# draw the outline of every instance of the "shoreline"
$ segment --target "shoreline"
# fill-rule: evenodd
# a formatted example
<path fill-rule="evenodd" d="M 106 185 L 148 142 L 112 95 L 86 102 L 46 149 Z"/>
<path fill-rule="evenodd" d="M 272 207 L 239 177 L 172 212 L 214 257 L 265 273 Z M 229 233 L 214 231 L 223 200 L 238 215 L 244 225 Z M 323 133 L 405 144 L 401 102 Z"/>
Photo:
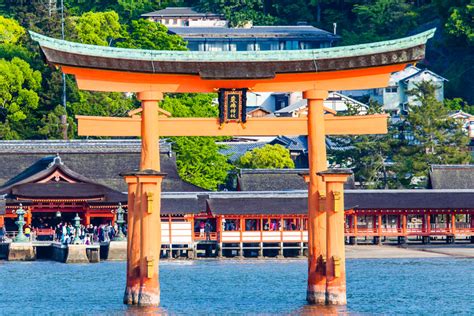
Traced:
<path fill-rule="evenodd" d="M 409 259 L 432 258 L 455 258 L 474 259 L 474 244 L 452 244 L 448 245 L 440 243 L 438 244 L 424 244 L 394 245 L 346 245 L 346 259 Z M 237 257 L 224 257 L 220 258 L 214 257 L 198 257 L 193 259 L 179 258 L 161 258 L 160 261 L 167 262 L 190 262 L 196 260 L 220 260 L 224 261 L 228 260 L 255 261 L 265 261 L 270 260 L 274 261 L 297 260 L 307 260 L 307 257 L 247 257 L 243 258 Z M 116 260 L 111 259 L 100 262 L 115 261 L 126 261 L 125 256 L 118 256 Z M 4 262 L 9 260 L 0 260 Z"/>

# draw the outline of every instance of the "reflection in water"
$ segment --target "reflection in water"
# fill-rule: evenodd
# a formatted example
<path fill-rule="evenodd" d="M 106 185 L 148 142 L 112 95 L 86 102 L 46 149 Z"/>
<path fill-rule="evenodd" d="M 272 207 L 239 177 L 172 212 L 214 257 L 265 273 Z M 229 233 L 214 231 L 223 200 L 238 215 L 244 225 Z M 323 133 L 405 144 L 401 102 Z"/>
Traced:
<path fill-rule="evenodd" d="M 293 315 L 310 316 L 323 315 L 348 315 L 350 314 L 348 310 L 347 311 L 347 306 L 340 306 L 328 305 L 324 306 L 314 305 L 306 305 L 301 308 L 291 313 Z"/>
<path fill-rule="evenodd" d="M 147 307 L 129 306 L 125 312 L 124 311 L 124 315 L 128 316 L 132 316 L 139 315 L 139 316 L 146 315 L 168 315 L 167 311 L 164 309 L 160 307 Z"/>
<path fill-rule="evenodd" d="M 125 284 L 125 262 L 108 262 L 96 264 L 65 264 L 47 261 L 25 262 L 0 262 L 0 315 L 39 315 L 43 314 L 52 315 L 205 315 L 355 315 L 365 314 L 402 315 L 472 315 L 472 305 L 474 294 L 458 284 L 470 284 L 466 277 L 472 274 L 472 259 L 441 258 L 437 259 L 368 259 L 347 261 L 347 307 L 323 306 L 308 306 L 305 301 L 307 269 L 307 260 L 242 260 L 201 260 L 190 262 L 165 262 L 160 265 L 161 299 L 161 308 L 148 308 L 130 307 L 123 305 L 123 288 Z"/>

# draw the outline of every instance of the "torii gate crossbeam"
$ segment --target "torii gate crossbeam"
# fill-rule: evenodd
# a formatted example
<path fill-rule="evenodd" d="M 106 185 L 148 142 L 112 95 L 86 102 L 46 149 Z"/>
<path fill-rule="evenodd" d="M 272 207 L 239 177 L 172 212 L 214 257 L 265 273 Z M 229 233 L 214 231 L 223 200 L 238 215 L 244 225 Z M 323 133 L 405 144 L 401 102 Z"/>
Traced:
<path fill-rule="evenodd" d="M 312 304 L 346 304 L 343 226 L 343 184 L 348 172 L 324 172 L 327 164 L 325 145 L 325 135 L 386 133 L 386 116 L 340 117 L 325 115 L 323 103 L 329 90 L 363 89 L 385 87 L 392 72 L 402 70 L 406 65 L 424 59 L 426 41 L 434 35 L 434 29 L 407 38 L 368 44 L 312 50 L 233 52 L 150 51 L 93 46 L 59 40 L 30 32 L 33 39 L 39 42 L 47 62 L 74 76 L 80 89 L 100 91 L 135 92 L 142 103 L 142 118 L 99 118 L 79 116 L 79 134 L 95 136 L 142 136 L 142 150 L 140 171 L 123 175 L 129 186 L 129 227 L 127 256 L 127 283 L 124 298 L 125 304 L 158 305 L 160 301 L 160 291 L 158 277 L 158 264 L 161 244 L 160 203 L 161 181 L 165 174 L 160 173 L 158 143 L 159 136 L 273 135 L 292 134 L 308 135 L 309 154 L 308 199 L 309 241 L 307 301 Z M 159 118 L 158 105 L 163 93 L 198 92 L 213 92 L 219 88 L 248 89 L 255 92 L 302 91 L 308 102 L 308 118 L 250 119 L 245 126 L 235 123 L 219 126 L 217 119 Z"/>

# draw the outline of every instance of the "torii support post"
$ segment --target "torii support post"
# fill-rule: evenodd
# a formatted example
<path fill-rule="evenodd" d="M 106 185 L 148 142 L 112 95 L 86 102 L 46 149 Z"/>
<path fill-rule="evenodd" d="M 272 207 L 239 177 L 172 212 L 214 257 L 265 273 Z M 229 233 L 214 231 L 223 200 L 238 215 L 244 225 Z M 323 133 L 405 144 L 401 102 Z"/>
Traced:
<path fill-rule="evenodd" d="M 161 198 L 161 183 L 165 174 L 160 173 L 158 119 L 158 101 L 162 99 L 162 93 L 151 91 L 138 93 L 138 97 L 142 102 L 141 134 L 142 139 L 140 171 L 124 174 L 125 179 L 129 186 L 129 198 L 128 202 L 129 208 L 129 226 L 127 256 L 127 283 L 124 296 L 124 303 L 129 305 L 152 306 L 158 306 L 160 302 L 159 269 L 158 271 L 161 246 L 161 221 L 160 216 Z"/>
<path fill-rule="evenodd" d="M 326 300 L 326 279 L 325 272 L 326 250 L 326 217 L 324 211 L 325 188 L 322 178 L 316 173 L 326 169 L 327 162 L 325 138 L 326 134 L 323 102 L 327 96 L 327 91 L 316 90 L 304 91 L 303 97 L 308 100 L 308 117 L 307 121 L 308 127 L 309 176 L 308 197 L 308 274 L 307 297 L 308 303 L 313 304 L 324 305 Z"/>
<path fill-rule="evenodd" d="M 126 286 L 124 296 L 124 304 L 133 305 L 138 304 L 138 300 L 140 285 L 140 224 L 139 210 L 140 210 L 137 188 L 138 178 L 133 174 L 123 175 L 128 186 L 128 210 L 127 218 L 128 222 L 127 241 L 127 263 Z"/>
<path fill-rule="evenodd" d="M 346 305 L 346 284 L 345 261 L 344 222 L 344 184 L 349 176 L 352 174 L 350 170 L 340 169 L 333 169 L 319 173 L 323 178 L 326 184 L 326 202 L 325 206 L 327 221 L 327 234 L 326 238 L 327 244 L 326 284 L 326 304 L 331 305 Z"/>

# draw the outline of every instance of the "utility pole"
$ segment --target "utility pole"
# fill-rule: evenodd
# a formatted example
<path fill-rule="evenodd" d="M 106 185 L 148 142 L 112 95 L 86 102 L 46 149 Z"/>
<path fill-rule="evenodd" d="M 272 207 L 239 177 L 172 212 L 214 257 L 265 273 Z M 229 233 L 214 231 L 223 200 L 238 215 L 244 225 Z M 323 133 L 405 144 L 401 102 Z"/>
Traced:
<path fill-rule="evenodd" d="M 63 41 L 65 38 L 65 32 L 64 27 L 65 29 L 64 8 L 64 0 L 61 0 L 61 37 Z M 64 72 L 62 74 L 62 84 L 63 82 L 62 96 L 63 106 L 66 111 L 67 104 L 66 93 L 66 76 Z M 61 122 L 63 134 L 63 139 L 66 140 L 68 139 L 67 132 L 67 111 L 66 114 L 62 115 L 61 118 Z"/>

